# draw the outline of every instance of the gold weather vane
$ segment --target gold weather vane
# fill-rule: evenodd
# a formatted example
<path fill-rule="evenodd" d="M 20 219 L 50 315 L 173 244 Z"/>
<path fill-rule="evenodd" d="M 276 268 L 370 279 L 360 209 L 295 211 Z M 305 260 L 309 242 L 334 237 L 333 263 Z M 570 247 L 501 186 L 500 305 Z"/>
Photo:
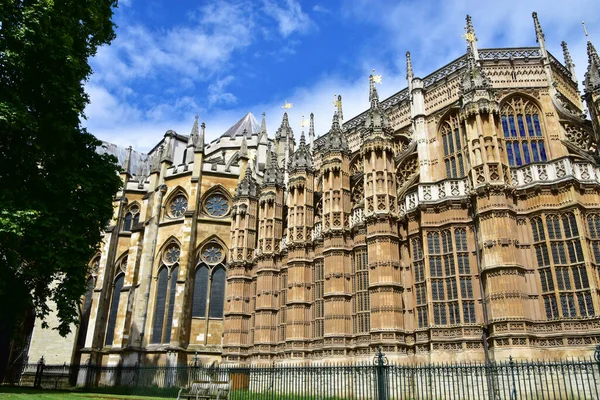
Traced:
<path fill-rule="evenodd" d="M 301 126 L 304 127 L 306 126 L 306 121 L 304 115 L 302 115 Z"/>
<path fill-rule="evenodd" d="M 282 107 L 282 108 L 287 109 L 291 109 L 293 106 L 293 104 L 286 101 L 285 101 L 283 106 Z"/>
<path fill-rule="evenodd" d="M 471 32 L 467 32 L 461 37 L 463 37 L 469 42 L 474 42 L 475 40 L 475 34 Z"/>
<path fill-rule="evenodd" d="M 382 76 L 380 75 L 372 75 L 372 81 L 377 84 L 381 84 L 382 80 Z M 375 71 L 375 69 L 373 69 L 373 74 Z"/>
<path fill-rule="evenodd" d="M 585 23 L 586 22 L 582 21 L 582 24 L 586 38 L 588 37 L 588 32 L 586 28 Z"/>

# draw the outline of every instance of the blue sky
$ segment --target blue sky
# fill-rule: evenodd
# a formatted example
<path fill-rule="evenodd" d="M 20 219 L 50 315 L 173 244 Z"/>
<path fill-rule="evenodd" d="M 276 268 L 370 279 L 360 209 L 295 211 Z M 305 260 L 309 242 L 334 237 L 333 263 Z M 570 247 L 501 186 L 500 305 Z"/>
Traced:
<path fill-rule="evenodd" d="M 333 94 L 343 95 L 344 116 L 348 119 L 368 107 L 368 76 L 373 68 L 384 77 L 378 90 L 382 99 L 406 87 L 405 52 L 410 50 L 416 76 L 425 76 L 464 53 L 466 46 L 463 37 L 466 13 L 472 15 L 479 48 L 535 46 L 536 42 L 531 13 L 536 10 L 545 33 L 547 48 L 562 61 L 561 40 L 567 41 L 581 81 L 587 67 L 586 44 L 581 23 L 584 19 L 592 41 L 600 48 L 600 0 L 507 0 L 499 1 L 450 0 L 434 1 L 334 0 L 326 1 L 306 0 L 202 0 L 121 0 L 115 15 L 117 37 L 110 46 L 103 47 L 91 61 L 95 73 L 85 85 L 92 101 L 86 110 L 87 121 L 83 124 L 100 139 L 145 151 L 154 146 L 169 128 L 188 135 L 196 114 L 206 123 L 208 140 L 218 137 L 250 110 L 260 120 L 261 112 L 266 112 L 269 135 L 273 136 L 281 120 L 283 102 L 293 103 L 289 119 L 297 136 L 301 130 L 301 116 L 315 113 L 316 132 L 321 135 L 329 129 L 333 108 Z"/>

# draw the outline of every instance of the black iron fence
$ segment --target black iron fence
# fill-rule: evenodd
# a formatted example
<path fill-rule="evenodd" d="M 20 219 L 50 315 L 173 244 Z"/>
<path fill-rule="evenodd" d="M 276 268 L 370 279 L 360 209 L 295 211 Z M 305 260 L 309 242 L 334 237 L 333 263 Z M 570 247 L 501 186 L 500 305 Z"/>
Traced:
<path fill-rule="evenodd" d="M 35 364 L 24 365 L 18 373 L 13 371 L 5 380 L 5 384 L 57 389 L 79 387 L 84 391 L 156 396 L 176 398 L 179 389 L 195 381 L 221 382 L 226 381 L 231 383 L 230 399 L 379 399 L 442 399 L 446 400 L 483 399 L 506 400 L 529 399 L 568 399 L 573 400 L 600 399 L 600 356 L 598 361 L 588 358 L 554 361 L 509 361 L 485 364 L 471 363 L 404 365 L 390 363 L 380 351 L 371 363 L 302 366 L 297 365 L 239 366 L 226 365 L 214 366 L 197 365 L 185 366 L 119 366 L 111 367 L 88 365 L 79 366 Z"/>

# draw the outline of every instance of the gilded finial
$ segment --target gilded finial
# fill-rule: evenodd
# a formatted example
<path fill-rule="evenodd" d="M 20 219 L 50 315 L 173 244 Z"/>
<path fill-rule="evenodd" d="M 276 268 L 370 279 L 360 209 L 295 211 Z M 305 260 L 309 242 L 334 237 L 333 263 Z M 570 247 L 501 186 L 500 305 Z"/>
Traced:
<path fill-rule="evenodd" d="M 382 76 L 380 75 L 375 75 L 375 69 L 372 70 L 373 73 L 370 78 L 371 78 L 372 82 L 376 83 L 377 84 L 381 84 L 382 80 Z"/>
<path fill-rule="evenodd" d="M 285 101 L 283 106 L 282 107 L 282 108 L 287 109 L 291 109 L 293 106 L 293 104 L 286 101 Z"/>
<path fill-rule="evenodd" d="M 466 24 L 464 28 L 465 32 L 466 33 L 462 36 L 466 39 L 467 42 L 471 43 L 477 41 L 474 28 L 472 21 L 471 15 L 467 15 L 466 18 Z"/>

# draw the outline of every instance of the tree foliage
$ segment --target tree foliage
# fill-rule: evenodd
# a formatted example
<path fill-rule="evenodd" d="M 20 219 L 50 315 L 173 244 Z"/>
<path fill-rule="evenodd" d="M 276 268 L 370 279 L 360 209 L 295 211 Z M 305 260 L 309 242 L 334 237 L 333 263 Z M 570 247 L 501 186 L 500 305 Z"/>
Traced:
<path fill-rule="evenodd" d="M 10 332 L 19 323 L 27 308 L 33 307 L 38 317 L 45 317 L 49 312 L 47 300 L 55 301 L 61 335 L 68 334 L 71 324 L 77 321 L 79 304 L 86 287 L 87 264 L 97 250 L 102 229 L 113 214 L 112 199 L 120 184 L 115 157 L 97 154 L 98 140 L 81 126 L 84 108 L 89 101 L 83 87 L 92 72 L 88 61 L 96 52 L 99 46 L 110 43 L 114 37 L 114 25 L 111 20 L 117 0 L 1 0 L 0 6 L 0 331 Z"/>

